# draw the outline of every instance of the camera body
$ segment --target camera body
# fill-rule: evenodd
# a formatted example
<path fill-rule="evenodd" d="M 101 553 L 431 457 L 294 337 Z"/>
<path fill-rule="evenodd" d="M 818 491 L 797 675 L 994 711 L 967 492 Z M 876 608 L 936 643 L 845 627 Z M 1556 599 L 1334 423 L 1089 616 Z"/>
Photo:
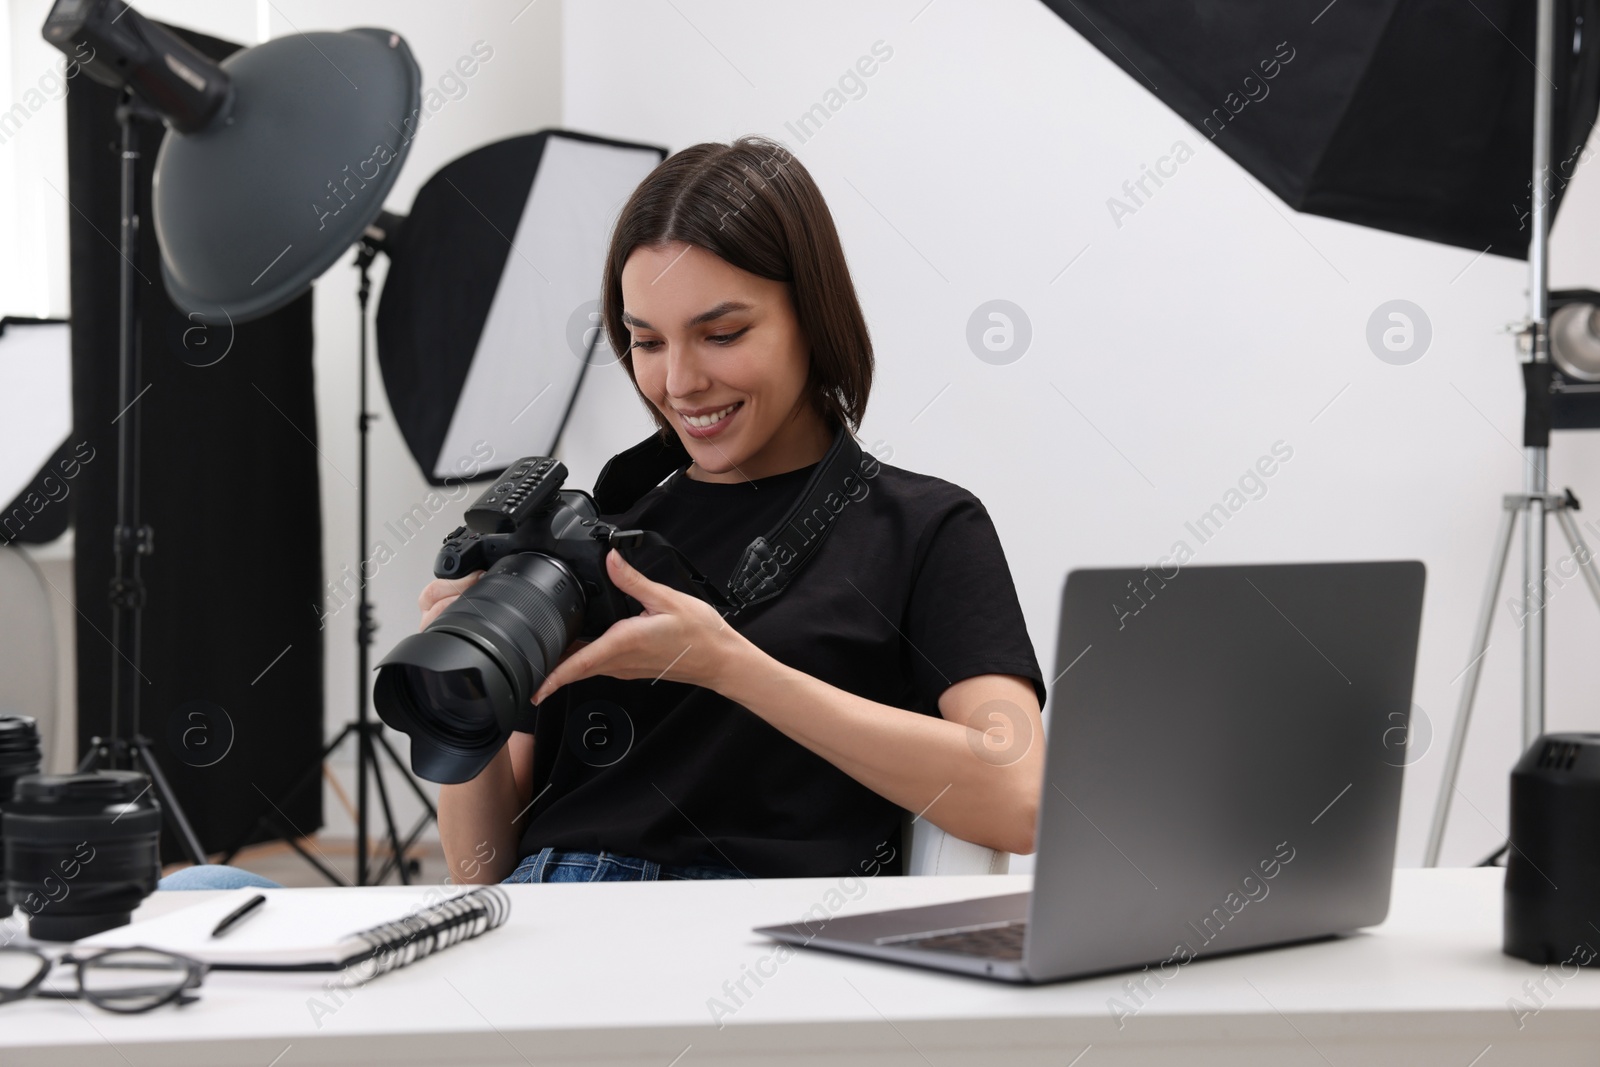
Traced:
<path fill-rule="evenodd" d="M 599 519 L 597 505 L 587 492 L 561 489 L 568 472 L 563 464 L 551 457 L 529 457 L 519 460 L 465 512 L 465 523 L 448 534 L 435 558 L 434 575 L 451 580 L 479 570 L 497 574 L 512 568 L 500 563 L 522 553 L 539 553 L 558 562 L 581 588 L 583 609 L 576 631 L 577 638 L 594 639 L 619 619 L 640 613 L 642 605 L 616 588 L 608 574 L 605 559 L 618 528 Z"/>

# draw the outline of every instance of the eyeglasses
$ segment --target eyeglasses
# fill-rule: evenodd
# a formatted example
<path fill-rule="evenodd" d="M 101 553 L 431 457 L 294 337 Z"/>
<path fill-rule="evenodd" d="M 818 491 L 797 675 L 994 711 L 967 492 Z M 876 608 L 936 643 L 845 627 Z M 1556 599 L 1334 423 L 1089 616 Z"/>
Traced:
<path fill-rule="evenodd" d="M 86 955 L 65 954 L 54 959 L 33 948 L 18 946 L 0 946 L 0 1005 L 34 996 L 87 1000 L 105 1010 L 130 1014 L 148 1011 L 174 1001 L 181 1006 L 200 999 L 186 991 L 199 988 L 208 965 L 202 961 L 144 946 L 106 949 Z M 64 990 L 40 988 L 56 962 L 76 966 L 78 988 Z"/>

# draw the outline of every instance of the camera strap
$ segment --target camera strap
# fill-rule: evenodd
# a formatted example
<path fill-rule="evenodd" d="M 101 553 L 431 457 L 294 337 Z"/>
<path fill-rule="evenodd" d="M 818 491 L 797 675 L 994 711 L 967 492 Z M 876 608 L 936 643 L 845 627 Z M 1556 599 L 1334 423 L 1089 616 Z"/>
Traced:
<path fill-rule="evenodd" d="M 692 562 L 657 532 L 642 530 L 613 530 L 610 541 L 626 558 L 634 547 L 647 544 L 663 549 L 689 583 L 727 618 L 744 608 L 776 597 L 815 554 L 848 500 L 854 499 L 856 487 L 880 473 L 877 459 L 865 456 L 847 427 L 837 426 L 833 441 L 801 492 L 770 533 L 755 538 L 743 551 L 724 590 L 700 572 Z M 659 432 L 610 458 L 601 472 L 592 494 L 600 513 L 614 515 L 626 512 L 648 491 L 692 460 L 676 435 L 665 441 Z"/>

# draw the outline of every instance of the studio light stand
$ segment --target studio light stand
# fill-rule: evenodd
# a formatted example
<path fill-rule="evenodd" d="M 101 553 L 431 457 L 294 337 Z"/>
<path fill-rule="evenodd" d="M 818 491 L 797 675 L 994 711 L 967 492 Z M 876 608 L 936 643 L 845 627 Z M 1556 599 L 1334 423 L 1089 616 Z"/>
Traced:
<path fill-rule="evenodd" d="M 1521 719 L 1522 752 L 1545 732 L 1546 557 L 1548 518 L 1553 515 L 1565 534 L 1574 560 L 1596 600 L 1600 604 L 1600 572 L 1571 514 L 1579 504 L 1569 489 L 1559 494 L 1549 492 L 1548 475 L 1552 382 L 1548 272 L 1548 240 L 1550 221 L 1548 186 L 1553 109 L 1552 84 L 1544 72 L 1550 70 L 1554 52 L 1554 0 L 1538 0 L 1535 57 L 1531 224 L 1529 252 L 1529 315 L 1520 333 L 1527 338 L 1528 359 L 1522 364 L 1525 393 L 1524 430 L 1524 492 L 1503 496 L 1503 513 L 1491 563 L 1425 853 L 1425 867 L 1437 866 L 1484 657 L 1489 647 L 1495 604 L 1502 583 L 1518 514 L 1527 516 L 1523 531 L 1523 617 Z"/>
<path fill-rule="evenodd" d="M 148 775 L 165 824 L 174 834 L 187 857 L 196 865 L 207 862 L 198 838 L 151 751 L 150 740 L 139 731 L 141 639 L 140 617 L 146 599 L 139 558 L 154 552 L 152 527 L 139 522 L 139 413 L 140 379 L 138 294 L 135 284 L 139 221 L 136 200 L 137 165 L 140 158 L 137 121 L 160 120 L 160 115 L 138 103 L 132 92 L 125 90 L 116 114 L 120 127 L 119 401 L 117 463 L 117 515 L 113 535 L 115 569 L 109 590 L 113 647 L 109 737 L 94 736 L 77 768 L 80 773 L 109 769 L 141 771 Z"/>
<path fill-rule="evenodd" d="M 91 79 L 121 91 L 122 167 L 119 481 L 115 571 L 112 583 L 114 666 L 110 739 L 95 738 L 80 770 L 140 762 L 192 862 L 205 863 L 200 845 L 138 729 L 139 613 L 145 599 L 138 559 L 154 550 L 152 532 L 138 521 L 138 365 L 135 260 L 139 222 L 136 211 L 136 118 L 164 122 L 168 129 L 155 163 L 150 195 L 165 294 L 195 323 L 233 328 L 289 305 L 354 245 L 361 242 L 361 543 L 366 546 L 367 421 L 366 385 L 368 228 L 373 224 L 406 159 L 421 103 L 421 70 L 401 35 L 377 27 L 289 34 L 238 52 L 219 65 L 120 0 L 56 0 L 42 30 L 45 40 L 74 60 L 89 46 L 82 70 Z M 323 758 L 350 733 L 358 735 L 360 776 L 358 884 L 367 883 L 366 772 L 380 746 L 399 762 L 367 715 L 366 658 L 373 625 L 363 577 L 358 639 L 360 646 L 358 717 L 321 753 Z M 376 782 L 402 878 L 407 875 L 381 775 Z M 370 176 L 350 171 L 351 146 L 374 146 Z M 342 880 L 304 849 L 291 825 L 284 839 L 336 884 Z M 257 819 L 226 854 L 230 860 L 266 816 Z M 322 770 L 320 759 L 295 786 L 295 793 Z M 122 655 L 121 643 L 131 637 L 133 656 Z M 269 797 L 275 821 L 288 821 Z"/>
<path fill-rule="evenodd" d="M 368 410 L 368 378 L 370 266 L 402 219 L 385 211 L 360 239 L 354 264 L 360 272 L 358 302 L 361 321 L 359 353 L 359 399 L 358 536 L 357 715 L 326 745 L 317 761 L 292 785 L 285 798 L 291 799 L 319 780 L 322 766 L 350 735 L 357 737 L 356 885 L 382 884 L 392 870 L 397 870 L 403 884 L 410 884 L 409 876 L 417 872 L 417 864 L 404 861 L 405 853 L 438 813 L 428 796 L 386 739 L 383 724 L 370 717 L 369 652 L 377 626 L 368 597 L 365 564 L 368 539 L 369 424 L 376 416 Z M 387 756 L 393 767 L 426 810 L 402 841 L 398 833 L 382 771 L 380 752 Z M 391 855 L 369 883 L 368 784 L 369 771 L 381 807 Z M 292 826 L 283 833 L 284 840 L 334 884 L 347 884 L 291 836 Z M 252 826 L 222 860 L 227 864 L 255 830 Z M 256 825 L 268 820 L 278 822 L 268 813 L 263 813 Z"/>

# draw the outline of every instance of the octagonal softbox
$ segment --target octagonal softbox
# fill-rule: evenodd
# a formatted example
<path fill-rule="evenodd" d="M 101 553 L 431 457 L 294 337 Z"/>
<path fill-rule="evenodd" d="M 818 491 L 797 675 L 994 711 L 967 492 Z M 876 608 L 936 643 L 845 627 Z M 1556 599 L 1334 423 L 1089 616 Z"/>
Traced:
<path fill-rule="evenodd" d="M 444 166 L 419 190 L 411 211 L 384 246 L 392 259 L 377 315 L 378 353 L 385 389 L 402 436 L 430 484 L 441 485 L 469 470 L 486 478 L 523 455 L 551 455 L 591 361 L 609 362 L 598 313 L 604 260 L 612 228 L 630 193 L 667 156 L 664 148 L 547 129 L 486 145 Z M 489 443 L 500 466 L 484 470 L 479 441 Z"/>

